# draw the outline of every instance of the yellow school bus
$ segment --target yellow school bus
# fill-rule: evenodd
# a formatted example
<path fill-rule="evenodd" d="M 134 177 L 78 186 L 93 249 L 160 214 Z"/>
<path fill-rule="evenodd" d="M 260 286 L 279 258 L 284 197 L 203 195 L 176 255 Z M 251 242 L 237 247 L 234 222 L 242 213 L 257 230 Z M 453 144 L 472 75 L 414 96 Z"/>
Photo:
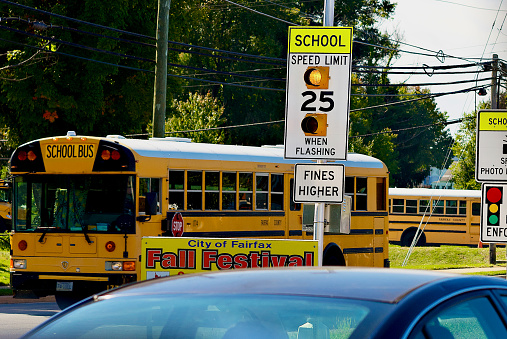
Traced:
<path fill-rule="evenodd" d="M 404 246 L 410 246 L 417 233 L 418 240 L 416 245 L 420 246 L 429 245 L 458 245 L 477 246 L 480 240 L 480 224 L 481 190 L 473 190 L 431 189 L 423 188 L 389 188 L 389 241 Z"/>
<path fill-rule="evenodd" d="M 11 155 L 10 168 L 13 179 L 13 218 L 11 283 L 16 297 L 35 297 L 54 294 L 61 304 L 115 286 L 140 279 L 141 244 L 143 237 L 169 236 L 231 238 L 312 239 L 314 231 L 302 231 L 303 206 L 292 202 L 294 162 L 283 158 L 283 146 L 255 147 L 193 143 L 189 139 L 161 138 L 138 140 L 115 136 L 100 137 L 78 136 L 70 132 L 65 136 L 40 139 L 21 145 Z M 345 193 L 352 197 L 351 228 L 349 234 L 325 233 L 323 257 L 323 265 L 372 266 L 388 266 L 388 221 L 387 202 L 388 170 L 381 161 L 365 155 L 349 154 L 345 166 Z"/>
<path fill-rule="evenodd" d="M 8 184 L 4 179 L 0 179 L 0 234 L 11 230 L 11 217 L 10 188 Z"/>

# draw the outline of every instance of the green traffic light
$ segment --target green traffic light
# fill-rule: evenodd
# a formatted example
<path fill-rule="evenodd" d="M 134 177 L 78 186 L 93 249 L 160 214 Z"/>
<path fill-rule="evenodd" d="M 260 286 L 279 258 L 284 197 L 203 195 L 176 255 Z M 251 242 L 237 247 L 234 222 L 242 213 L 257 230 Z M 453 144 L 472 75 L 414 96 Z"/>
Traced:
<path fill-rule="evenodd" d="M 488 220 L 490 225 L 497 225 L 499 220 L 498 216 L 494 215 L 490 215 Z"/>

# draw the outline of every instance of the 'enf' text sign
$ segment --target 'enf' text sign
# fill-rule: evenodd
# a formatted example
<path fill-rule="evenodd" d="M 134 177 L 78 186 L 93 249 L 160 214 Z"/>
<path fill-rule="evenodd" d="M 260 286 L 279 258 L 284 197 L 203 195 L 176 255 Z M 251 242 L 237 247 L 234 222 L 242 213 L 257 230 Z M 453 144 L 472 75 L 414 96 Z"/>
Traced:
<path fill-rule="evenodd" d="M 343 202 L 344 172 L 344 165 L 340 164 L 295 164 L 294 196 L 294 202 L 299 203 L 323 203 L 338 204 Z"/>

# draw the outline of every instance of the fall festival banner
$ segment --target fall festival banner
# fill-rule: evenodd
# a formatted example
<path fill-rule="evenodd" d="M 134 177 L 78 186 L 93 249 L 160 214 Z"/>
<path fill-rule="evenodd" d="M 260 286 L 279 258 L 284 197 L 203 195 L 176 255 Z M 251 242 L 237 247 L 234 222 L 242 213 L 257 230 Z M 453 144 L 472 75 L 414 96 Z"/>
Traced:
<path fill-rule="evenodd" d="M 318 262 L 317 253 L 317 241 L 311 240 L 263 239 L 228 238 L 197 238 L 175 237 L 144 237 L 142 242 L 141 279 L 150 279 L 165 276 L 210 271 L 233 269 L 269 267 L 316 266 Z"/>

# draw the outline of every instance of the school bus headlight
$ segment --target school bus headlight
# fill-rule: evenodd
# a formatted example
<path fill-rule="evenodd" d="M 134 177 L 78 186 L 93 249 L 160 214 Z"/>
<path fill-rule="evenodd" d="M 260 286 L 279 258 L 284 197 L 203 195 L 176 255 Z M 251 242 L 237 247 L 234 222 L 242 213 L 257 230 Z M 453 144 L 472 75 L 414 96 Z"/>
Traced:
<path fill-rule="evenodd" d="M 301 123 L 301 127 L 306 136 L 327 136 L 327 114 L 317 113 L 310 113 L 305 115 L 305 117 Z"/>
<path fill-rule="evenodd" d="M 123 269 L 123 262 L 119 261 L 106 261 L 105 264 L 105 270 L 108 271 L 122 271 Z"/>
<path fill-rule="evenodd" d="M 26 263 L 26 259 L 13 259 L 12 264 L 12 268 L 17 269 L 26 269 L 27 265 Z"/>
<path fill-rule="evenodd" d="M 105 264 L 105 270 L 108 271 L 135 271 L 135 262 L 133 261 L 127 261 L 123 262 L 121 261 L 106 261 Z"/>
<path fill-rule="evenodd" d="M 316 67 L 308 67 L 304 75 L 304 80 L 308 89 L 328 89 L 329 85 L 329 67 L 318 66 Z"/>

